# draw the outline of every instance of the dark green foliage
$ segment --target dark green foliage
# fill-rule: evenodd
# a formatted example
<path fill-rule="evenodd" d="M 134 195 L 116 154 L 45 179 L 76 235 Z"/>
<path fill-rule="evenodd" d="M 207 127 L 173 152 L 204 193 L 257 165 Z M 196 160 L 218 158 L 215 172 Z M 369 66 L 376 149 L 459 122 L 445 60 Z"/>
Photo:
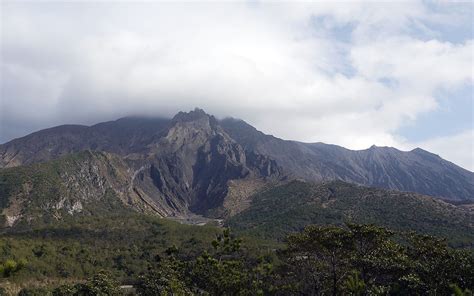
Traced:
<path fill-rule="evenodd" d="M 423 291 L 427 290 L 433 293 L 440 294 L 446 294 L 451 291 L 450 286 L 453 283 L 463 288 L 470 288 L 474 287 L 474 262 L 472 253 L 460 250 L 453 250 L 448 248 L 445 240 L 440 239 L 429 236 L 419 235 L 413 233 L 408 236 L 409 245 L 406 248 L 406 252 L 409 257 L 413 259 L 410 263 L 409 268 L 411 277 L 407 277 L 407 280 L 400 284 L 400 290 L 404 291 L 418 290 Z"/>
<path fill-rule="evenodd" d="M 262 280 L 266 271 L 268 274 L 268 267 L 253 260 L 251 256 L 246 255 L 245 250 L 241 248 L 242 241 L 234 236 L 229 229 L 224 229 L 211 244 L 213 248 L 209 251 L 205 251 L 195 259 L 184 261 L 180 260 L 176 251 L 166 253 L 166 258 L 162 259 L 158 267 L 140 278 L 136 286 L 138 295 L 192 295 L 196 294 L 203 295 L 263 295 L 264 282 Z"/>
<path fill-rule="evenodd" d="M 288 251 L 291 255 L 288 257 L 291 263 L 300 267 L 302 271 L 306 270 L 314 279 L 314 284 L 310 287 L 304 288 L 315 293 L 322 293 L 329 294 L 331 291 L 334 295 L 339 293 L 338 288 L 346 273 L 350 266 L 349 265 L 351 246 L 351 241 L 347 232 L 340 228 L 336 227 L 327 228 L 313 227 L 309 227 L 301 234 L 290 236 L 288 240 Z M 330 289 L 323 289 L 327 287 Z"/>
<path fill-rule="evenodd" d="M 285 272 L 287 281 L 293 284 L 291 289 L 312 295 L 326 294 L 337 295 L 344 293 L 354 295 L 380 294 L 405 295 L 413 294 L 448 295 L 453 291 L 451 285 L 455 284 L 462 289 L 474 286 L 474 274 L 473 270 L 474 258 L 471 252 L 450 249 L 445 242 L 430 236 L 422 236 L 411 233 L 402 236 L 404 243 L 397 243 L 394 237 L 394 233 L 383 228 L 370 225 L 348 225 L 344 228 L 333 227 L 307 226 L 303 232 L 292 235 L 288 238 L 288 248 L 281 254 L 284 261 L 281 272 Z"/>
<path fill-rule="evenodd" d="M 451 249 L 441 240 L 428 236 L 421 236 L 413 233 L 403 234 L 372 225 L 354 225 L 350 224 L 344 227 L 331 227 L 309 226 L 302 232 L 288 237 L 287 247 L 279 253 L 279 260 L 259 260 L 243 254 L 240 243 L 227 229 L 212 242 L 214 249 L 209 252 L 205 252 L 193 260 L 182 261 L 174 252 L 162 261 L 158 268 L 151 271 L 139 281 L 137 292 L 141 295 L 186 295 L 192 294 L 218 295 L 448 295 L 454 291 L 460 295 L 470 295 L 468 288 L 474 286 L 473 264 L 474 258 L 471 252 Z"/>

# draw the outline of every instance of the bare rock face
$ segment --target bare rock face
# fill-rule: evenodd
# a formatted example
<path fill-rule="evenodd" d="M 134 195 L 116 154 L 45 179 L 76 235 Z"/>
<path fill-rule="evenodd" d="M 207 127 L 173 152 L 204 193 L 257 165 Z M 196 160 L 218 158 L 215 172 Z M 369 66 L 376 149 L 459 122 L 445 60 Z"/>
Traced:
<path fill-rule="evenodd" d="M 178 215 L 189 211 L 200 214 L 207 214 L 208 210 L 221 206 L 227 193 L 229 181 L 245 178 L 280 178 L 283 172 L 275 163 L 266 157 L 247 152 L 221 129 L 216 119 L 200 110 L 196 110 L 189 113 L 180 113 L 173 118 L 171 126 L 166 135 L 157 142 L 151 144 L 147 160 L 151 165 L 149 170 L 142 173 L 143 184 L 148 188 L 158 191 L 150 195 L 158 197 L 171 206 Z M 152 182 L 155 186 L 151 186 Z"/>

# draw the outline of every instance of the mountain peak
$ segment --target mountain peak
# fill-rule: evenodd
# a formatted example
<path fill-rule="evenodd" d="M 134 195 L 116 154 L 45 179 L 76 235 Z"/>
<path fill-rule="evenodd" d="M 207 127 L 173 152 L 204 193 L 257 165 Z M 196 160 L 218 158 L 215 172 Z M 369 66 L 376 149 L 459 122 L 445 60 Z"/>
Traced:
<path fill-rule="evenodd" d="M 438 155 L 425 150 L 418 147 L 410 151 L 419 155 L 421 155 L 428 156 L 438 158 L 442 158 Z"/>
<path fill-rule="evenodd" d="M 180 112 L 173 117 L 173 121 L 187 122 L 191 121 L 195 121 L 204 118 L 212 118 L 212 116 L 206 113 L 203 109 L 197 108 L 193 110 L 188 112 Z"/>

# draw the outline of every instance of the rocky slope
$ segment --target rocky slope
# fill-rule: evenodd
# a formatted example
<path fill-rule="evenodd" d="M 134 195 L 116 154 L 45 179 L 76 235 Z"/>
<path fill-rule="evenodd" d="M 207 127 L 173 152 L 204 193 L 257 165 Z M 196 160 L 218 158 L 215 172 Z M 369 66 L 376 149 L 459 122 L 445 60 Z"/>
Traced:
<path fill-rule="evenodd" d="M 90 213 L 99 214 L 103 211 L 112 211 L 124 209 L 123 205 L 127 203 L 132 204 L 136 202 L 137 208 L 147 209 L 147 204 L 138 199 L 128 195 L 130 184 L 130 174 L 125 163 L 119 158 L 105 153 L 97 152 L 83 152 L 67 156 L 63 158 L 45 163 L 0 170 L 0 204 L 5 225 L 10 226 L 18 222 L 41 221 L 48 221 L 79 213 Z"/>

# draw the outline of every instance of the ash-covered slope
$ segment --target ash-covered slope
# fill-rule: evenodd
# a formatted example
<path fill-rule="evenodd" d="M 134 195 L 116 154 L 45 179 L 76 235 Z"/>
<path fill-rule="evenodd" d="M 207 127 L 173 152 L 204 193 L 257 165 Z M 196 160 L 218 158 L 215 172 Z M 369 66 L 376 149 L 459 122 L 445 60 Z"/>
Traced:
<path fill-rule="evenodd" d="M 379 147 L 373 146 L 366 150 L 353 151 L 339 146 L 320 143 L 304 143 L 293 141 L 286 141 L 272 136 L 266 135 L 241 120 L 231 119 L 224 119 L 220 123 L 227 133 L 245 148 L 270 157 L 289 172 L 294 175 L 309 181 L 343 180 L 343 181 L 382 188 L 414 192 L 452 200 L 469 200 L 474 201 L 474 173 L 466 170 L 433 154 L 418 148 L 408 152 L 401 151 L 390 147 Z"/>
<path fill-rule="evenodd" d="M 161 137 L 165 134 L 171 122 L 169 119 L 128 117 L 113 121 L 101 123 L 89 127 L 80 125 L 64 125 L 42 130 L 31 134 L 24 137 L 13 140 L 0 146 L 0 167 L 12 167 L 51 160 L 61 156 L 80 151 L 88 150 L 105 151 L 122 155 L 127 155 L 133 153 L 142 153 L 146 150 L 147 145 Z"/>

